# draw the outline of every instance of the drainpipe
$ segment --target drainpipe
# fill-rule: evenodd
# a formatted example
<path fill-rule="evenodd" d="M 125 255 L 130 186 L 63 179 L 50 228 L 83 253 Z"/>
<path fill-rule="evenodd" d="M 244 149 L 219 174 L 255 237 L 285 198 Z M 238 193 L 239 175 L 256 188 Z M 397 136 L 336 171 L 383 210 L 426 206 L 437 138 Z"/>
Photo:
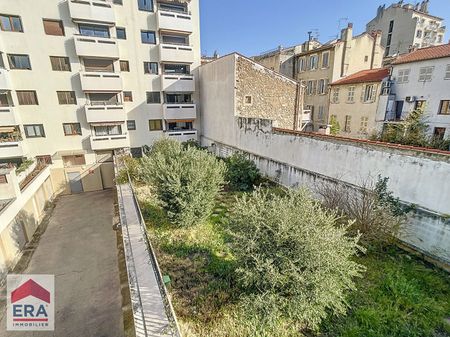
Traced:
<path fill-rule="evenodd" d="M 297 82 L 296 89 L 296 96 L 294 112 L 294 117 L 293 130 L 295 131 L 299 130 L 299 120 L 303 121 L 303 110 L 302 99 L 302 86 L 300 82 Z"/>

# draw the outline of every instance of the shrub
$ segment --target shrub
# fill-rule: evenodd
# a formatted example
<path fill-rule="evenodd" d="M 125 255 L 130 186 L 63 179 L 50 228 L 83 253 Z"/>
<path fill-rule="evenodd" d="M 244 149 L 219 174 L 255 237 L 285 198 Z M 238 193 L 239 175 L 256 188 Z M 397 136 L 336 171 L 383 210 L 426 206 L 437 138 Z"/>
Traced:
<path fill-rule="evenodd" d="M 332 115 L 330 118 L 330 125 L 331 125 L 330 129 L 330 133 L 333 135 L 338 135 L 340 131 L 340 125 L 335 115 Z"/>
<path fill-rule="evenodd" d="M 132 181 L 135 182 L 141 182 L 140 171 L 140 164 L 139 159 L 136 159 L 128 156 L 124 156 L 120 159 L 124 161 L 123 162 L 125 166 L 125 168 L 121 169 L 118 173 L 117 177 L 116 178 L 116 182 L 119 184 L 124 184 L 128 182 L 129 180 L 128 175 L 129 175 Z"/>
<path fill-rule="evenodd" d="M 277 312 L 277 320 L 282 319 L 288 325 L 316 329 L 321 321 L 328 313 L 343 314 L 347 309 L 345 299 L 346 291 L 354 288 L 353 278 L 362 274 L 364 268 L 351 259 L 363 248 L 358 245 L 359 235 L 349 238 L 347 231 L 350 224 L 338 226 L 336 211 L 325 211 L 317 201 L 313 199 L 306 190 L 290 190 L 283 196 L 269 194 L 258 188 L 250 195 L 245 195 L 237 200 L 235 208 L 230 217 L 230 233 L 232 240 L 231 245 L 239 266 L 236 270 L 237 281 L 250 293 L 250 303 L 255 303 L 255 312 L 264 311 L 263 306 L 257 306 L 256 303 L 265 303 L 265 308 L 271 308 L 270 312 Z"/>
<path fill-rule="evenodd" d="M 254 162 L 248 159 L 244 154 L 240 153 L 235 153 L 231 156 L 225 159 L 227 166 L 226 179 L 231 189 L 239 191 L 249 191 L 253 189 L 253 187 L 261 177 L 260 173 Z"/>
<path fill-rule="evenodd" d="M 16 174 L 18 174 L 25 171 L 27 169 L 34 163 L 34 160 L 30 159 L 25 159 L 27 160 L 23 161 L 17 169 L 16 172 Z"/>
<path fill-rule="evenodd" d="M 188 226 L 204 220 L 211 214 L 214 204 L 214 200 L 224 181 L 225 165 L 208 152 L 192 147 L 184 147 L 177 141 L 165 139 L 155 142 L 149 154 L 141 159 L 141 169 L 142 179 L 155 187 L 158 197 L 167 213 L 169 219 L 174 223 L 179 225 Z"/>

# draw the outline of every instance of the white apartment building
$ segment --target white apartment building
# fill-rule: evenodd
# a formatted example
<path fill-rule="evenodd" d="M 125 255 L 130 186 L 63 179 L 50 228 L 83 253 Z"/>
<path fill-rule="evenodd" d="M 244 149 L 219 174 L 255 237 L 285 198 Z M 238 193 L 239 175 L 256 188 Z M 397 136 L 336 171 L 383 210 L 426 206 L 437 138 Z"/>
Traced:
<path fill-rule="evenodd" d="M 197 137 L 196 85 L 192 71 L 200 65 L 199 0 L 33 0 L 0 1 L 0 162 L 18 162 L 27 157 L 44 157 L 68 166 L 95 163 L 99 154 L 110 153 L 112 149 L 129 148 L 137 150 L 165 135 L 183 141 Z"/>
<path fill-rule="evenodd" d="M 423 48 L 401 56 L 394 61 L 392 65 L 391 77 L 392 81 L 390 89 L 391 93 L 385 101 L 380 100 L 379 110 L 377 120 L 384 120 L 384 124 L 391 123 L 401 123 L 411 111 L 419 107 L 424 108 L 425 121 L 429 126 L 429 133 L 442 139 L 450 137 L 450 44 Z"/>
<path fill-rule="evenodd" d="M 366 26 L 366 32 L 382 30 L 382 38 L 381 43 L 385 50 L 385 56 L 390 56 L 405 53 L 412 47 L 419 48 L 436 45 L 444 43 L 445 28 L 442 18 L 429 14 L 428 8 L 429 6 L 429 0 L 425 0 L 417 4 L 403 4 L 403 0 L 393 4 L 387 8 L 383 5 L 378 7 L 377 14 Z"/>

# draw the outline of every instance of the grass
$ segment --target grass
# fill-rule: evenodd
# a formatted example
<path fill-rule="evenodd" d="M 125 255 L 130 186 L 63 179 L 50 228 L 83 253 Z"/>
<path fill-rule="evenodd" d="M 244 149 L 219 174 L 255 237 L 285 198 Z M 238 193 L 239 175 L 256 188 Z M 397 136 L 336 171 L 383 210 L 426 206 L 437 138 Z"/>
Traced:
<path fill-rule="evenodd" d="M 293 333 L 276 314 L 268 314 L 267 320 L 262 321 L 246 309 L 248 305 L 241 291 L 233 281 L 233 271 L 237 263 L 228 245 L 227 226 L 227 215 L 237 194 L 233 192 L 220 193 L 214 212 L 206 223 L 187 228 L 176 227 L 169 223 L 150 190 L 145 188 L 140 188 L 138 197 L 141 201 L 142 210 L 146 219 L 150 238 L 154 244 L 160 265 L 164 274 L 170 276 L 171 282 L 169 288 L 177 316 L 184 336 L 221 337 L 255 336 L 262 337 L 278 336 L 276 337 L 301 336 L 298 332 Z M 450 327 L 444 324 L 444 318 L 450 317 L 450 284 L 449 275 L 435 268 L 397 248 L 391 247 L 383 251 L 371 251 L 367 255 L 359 257 L 358 261 L 367 267 L 367 271 L 363 278 L 356 280 L 358 290 L 349 295 L 348 301 L 350 309 L 347 315 L 342 317 L 330 317 L 322 324 L 320 332 L 308 333 L 309 336 L 338 337 L 450 337 Z M 274 193 L 284 193 L 280 188 L 274 188 Z"/>

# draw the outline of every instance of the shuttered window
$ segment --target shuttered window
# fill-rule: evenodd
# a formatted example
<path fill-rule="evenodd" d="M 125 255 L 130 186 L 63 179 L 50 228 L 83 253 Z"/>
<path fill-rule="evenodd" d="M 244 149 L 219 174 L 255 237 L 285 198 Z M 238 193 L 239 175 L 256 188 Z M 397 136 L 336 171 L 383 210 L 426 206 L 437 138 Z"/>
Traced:
<path fill-rule="evenodd" d="M 44 30 L 47 35 L 61 36 L 65 36 L 64 28 L 63 23 L 62 21 L 58 20 L 43 19 Z"/>
<path fill-rule="evenodd" d="M 52 70 L 57 71 L 71 71 L 71 67 L 70 62 L 68 57 L 62 57 L 50 56 L 51 66 L 52 66 Z"/>
<path fill-rule="evenodd" d="M 57 91 L 58 100 L 59 104 L 64 105 L 71 105 L 71 104 L 75 105 L 77 104 L 76 99 L 75 92 L 73 91 Z"/>
<path fill-rule="evenodd" d="M 84 63 L 85 71 L 88 72 L 114 72 L 113 60 L 92 59 L 84 59 Z"/>
<path fill-rule="evenodd" d="M 16 91 L 19 104 L 20 105 L 38 105 L 38 101 L 36 91 Z"/>

